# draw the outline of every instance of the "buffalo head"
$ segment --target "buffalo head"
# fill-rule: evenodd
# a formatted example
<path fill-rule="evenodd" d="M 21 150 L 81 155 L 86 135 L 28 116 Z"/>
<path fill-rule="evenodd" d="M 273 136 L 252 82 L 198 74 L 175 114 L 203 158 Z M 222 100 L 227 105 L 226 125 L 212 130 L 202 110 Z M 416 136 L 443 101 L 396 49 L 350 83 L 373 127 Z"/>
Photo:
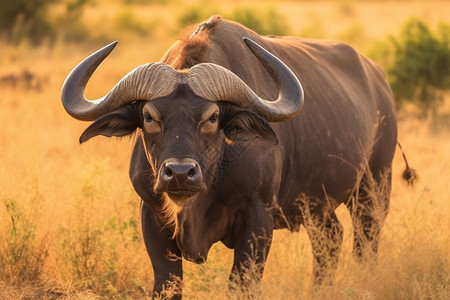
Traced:
<path fill-rule="evenodd" d="M 245 43 L 271 75 L 279 90 L 278 99 L 270 101 L 261 98 L 236 75 L 224 67 L 211 63 L 200 63 L 187 70 L 176 70 L 169 65 L 162 63 L 152 63 L 139 66 L 124 77 L 102 98 L 95 100 L 87 100 L 84 95 L 85 86 L 98 65 L 107 57 L 117 43 L 113 43 L 92 54 L 74 68 L 65 81 L 62 92 L 63 105 L 68 113 L 77 120 L 94 121 L 79 138 L 81 143 L 97 135 L 112 136 L 126 136 L 139 129 L 148 161 L 154 174 L 148 178 L 152 181 L 154 192 L 164 196 L 166 204 L 180 209 L 189 201 L 194 200 L 207 191 L 214 178 L 214 172 L 218 167 L 222 146 L 226 143 L 237 142 L 248 134 L 276 141 L 276 137 L 268 122 L 278 122 L 290 118 L 299 112 L 303 103 L 303 91 L 301 85 L 293 72 L 276 57 L 251 40 L 244 38 Z"/>

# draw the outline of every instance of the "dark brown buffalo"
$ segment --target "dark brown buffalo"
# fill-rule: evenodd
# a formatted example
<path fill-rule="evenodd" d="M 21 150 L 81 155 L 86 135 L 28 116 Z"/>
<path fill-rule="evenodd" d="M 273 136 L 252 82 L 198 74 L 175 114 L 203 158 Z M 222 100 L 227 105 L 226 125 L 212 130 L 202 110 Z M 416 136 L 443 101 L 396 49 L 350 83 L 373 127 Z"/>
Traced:
<path fill-rule="evenodd" d="M 316 284 L 332 279 L 342 241 L 342 227 L 333 211 L 343 203 L 351 212 L 354 228 L 354 254 L 361 260 L 376 254 L 380 231 L 388 211 L 391 181 L 391 165 L 397 141 L 397 126 L 393 96 L 381 69 L 345 43 L 290 37 L 264 37 L 237 23 L 213 17 L 175 43 L 158 63 L 142 65 L 129 73 L 103 98 L 91 101 L 84 98 L 84 89 L 92 73 L 114 48 L 114 43 L 94 53 L 78 65 L 67 78 L 62 91 L 63 105 L 72 117 L 85 121 L 94 121 L 81 136 L 80 141 L 84 142 L 95 136 L 125 136 L 137 132 L 138 137 L 131 157 L 130 178 L 136 191 L 142 199 L 142 226 L 145 243 L 154 269 L 154 292 L 159 293 L 174 276 L 182 278 L 182 260 L 173 256 L 200 263 L 205 262 L 211 245 L 219 241 L 234 250 L 234 261 L 230 278 L 244 285 L 243 275 L 250 263 L 255 262 L 257 267 L 257 280 L 261 277 L 274 229 L 286 228 L 296 232 L 302 224 L 310 236 L 314 257 L 314 272 Z"/>

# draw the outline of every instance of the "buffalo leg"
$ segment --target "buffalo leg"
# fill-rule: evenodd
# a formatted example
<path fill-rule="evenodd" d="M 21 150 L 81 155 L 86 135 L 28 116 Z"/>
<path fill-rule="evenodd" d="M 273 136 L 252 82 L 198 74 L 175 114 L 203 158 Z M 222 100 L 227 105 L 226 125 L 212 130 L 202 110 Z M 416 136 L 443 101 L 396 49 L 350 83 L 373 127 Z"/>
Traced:
<path fill-rule="evenodd" d="M 177 282 L 181 283 L 182 277 L 182 266 L 181 253 L 176 243 L 172 238 L 172 233 L 167 228 L 163 227 L 155 212 L 145 204 L 142 205 L 142 225 L 143 235 L 147 251 L 151 260 L 154 273 L 153 297 L 162 296 L 163 299 L 181 299 L 181 287 Z M 165 288 L 174 287 L 175 284 L 176 288 L 164 291 Z"/>
<path fill-rule="evenodd" d="M 332 211 L 310 208 L 309 205 L 304 205 L 302 212 L 304 224 L 311 242 L 313 256 L 314 258 L 313 266 L 314 284 L 318 285 L 325 284 L 331 284 L 334 280 L 334 274 L 337 267 L 338 259 L 342 244 L 343 236 L 343 228 L 334 212 Z"/>
<path fill-rule="evenodd" d="M 239 225 L 235 229 L 238 233 L 235 240 L 235 246 L 234 261 L 230 278 L 230 289 L 233 290 L 237 289 L 241 291 L 247 291 L 256 287 L 253 285 L 259 283 L 262 277 L 264 267 L 271 245 L 273 229 L 273 221 L 271 216 L 261 203 L 261 207 L 250 210 L 242 214 L 237 221 Z"/>
<path fill-rule="evenodd" d="M 346 204 L 351 214 L 354 231 L 354 237 L 353 254 L 358 261 L 362 261 L 375 258 L 378 250 L 378 245 L 380 233 L 382 227 L 388 212 L 391 179 L 390 181 L 390 174 L 377 178 L 376 182 L 373 177 L 364 176 L 359 188 L 356 192 L 354 197 Z"/>

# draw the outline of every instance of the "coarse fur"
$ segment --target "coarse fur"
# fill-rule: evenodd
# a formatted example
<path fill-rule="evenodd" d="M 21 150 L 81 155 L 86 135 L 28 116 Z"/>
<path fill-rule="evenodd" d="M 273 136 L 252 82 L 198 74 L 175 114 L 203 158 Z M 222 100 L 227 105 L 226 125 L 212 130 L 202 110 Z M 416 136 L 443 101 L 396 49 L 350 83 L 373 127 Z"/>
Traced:
<path fill-rule="evenodd" d="M 201 23 L 199 26 L 194 26 L 195 29 L 191 28 L 185 30 L 176 43 L 171 47 L 179 49 L 178 51 L 168 51 L 161 61 L 172 61 L 171 65 L 176 69 L 180 70 L 189 68 L 204 61 L 203 57 L 205 53 L 210 46 L 209 37 L 209 32 L 216 24 L 218 19 L 212 17 L 209 21 Z"/>

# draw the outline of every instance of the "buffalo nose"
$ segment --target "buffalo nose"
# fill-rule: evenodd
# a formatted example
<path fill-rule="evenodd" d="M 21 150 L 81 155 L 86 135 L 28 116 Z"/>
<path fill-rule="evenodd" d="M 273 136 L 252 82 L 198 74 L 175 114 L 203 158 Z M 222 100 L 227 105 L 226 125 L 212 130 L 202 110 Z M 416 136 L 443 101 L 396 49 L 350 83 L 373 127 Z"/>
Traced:
<path fill-rule="evenodd" d="M 169 193 L 186 194 L 186 193 L 191 194 L 198 191 L 205 190 L 206 186 L 203 180 L 201 169 L 198 163 L 192 159 L 184 158 L 186 159 L 169 159 L 163 162 L 160 171 L 157 190 L 164 191 Z"/>
<path fill-rule="evenodd" d="M 181 186 L 185 181 L 190 180 L 196 179 L 199 175 L 199 169 L 197 163 L 186 163 L 170 162 L 166 162 L 162 167 L 161 172 L 161 176 L 166 180 L 176 180 Z"/>

